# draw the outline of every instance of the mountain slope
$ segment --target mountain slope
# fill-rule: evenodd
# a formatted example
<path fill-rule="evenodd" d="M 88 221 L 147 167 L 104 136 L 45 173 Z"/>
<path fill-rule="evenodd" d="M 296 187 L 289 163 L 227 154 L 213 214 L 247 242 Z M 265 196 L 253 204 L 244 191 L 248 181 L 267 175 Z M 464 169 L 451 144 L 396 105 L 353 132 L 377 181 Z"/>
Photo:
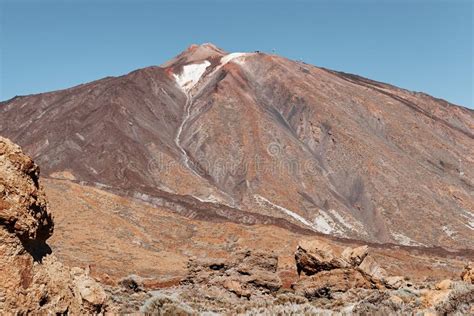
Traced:
<path fill-rule="evenodd" d="M 294 251 L 299 241 L 305 238 L 315 240 L 320 240 L 344 247 L 361 246 L 360 242 L 338 240 L 324 236 L 311 236 L 270 225 L 245 225 L 228 222 L 219 222 L 184 218 L 162 207 L 154 207 L 142 202 L 120 196 L 95 188 L 55 179 L 46 179 L 43 183 L 55 221 L 55 233 L 50 240 L 52 250 L 62 261 L 71 266 L 91 266 L 91 273 L 105 281 L 118 280 L 132 274 L 152 279 L 162 286 L 176 284 L 185 275 L 187 262 L 189 257 L 204 258 L 227 257 L 236 249 L 262 250 L 278 254 L 280 275 L 288 285 L 297 279 L 294 263 Z M 392 274 L 403 275 L 419 280 L 429 276 L 438 280 L 457 277 L 466 262 L 474 258 L 474 250 L 464 250 L 456 252 L 429 248 L 370 244 L 371 251 L 376 254 L 379 262 Z"/>
<path fill-rule="evenodd" d="M 474 112 L 434 98 L 356 76 L 324 69 L 262 53 L 227 53 L 209 43 L 199 46 L 195 45 L 160 67 L 145 68 L 117 78 L 107 78 L 65 90 L 17 98 L 0 104 L 0 134 L 18 143 L 42 166 L 44 175 L 99 184 L 113 191 L 161 204 L 163 195 L 175 196 L 178 205 L 186 194 L 197 204 L 216 209 L 225 218 L 232 219 L 239 210 L 282 220 L 276 222 L 343 237 L 386 243 L 391 242 L 409 245 L 437 245 L 461 248 L 473 248 L 472 233 L 474 226 Z"/>

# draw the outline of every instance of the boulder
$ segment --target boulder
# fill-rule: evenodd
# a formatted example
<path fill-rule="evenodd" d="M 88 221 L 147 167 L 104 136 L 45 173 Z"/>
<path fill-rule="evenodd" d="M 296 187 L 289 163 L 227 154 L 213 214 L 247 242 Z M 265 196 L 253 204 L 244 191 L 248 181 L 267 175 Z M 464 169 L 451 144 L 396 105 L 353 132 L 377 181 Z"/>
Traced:
<path fill-rule="evenodd" d="M 292 286 L 296 294 L 304 296 L 309 299 L 323 297 L 332 298 L 335 292 L 345 292 L 354 288 L 363 288 L 370 289 L 376 287 L 370 281 L 366 279 L 362 273 L 354 269 L 349 269 L 345 268 L 343 269 L 335 269 L 328 271 L 323 271 L 307 278 L 304 278 L 300 280 Z"/>
<path fill-rule="evenodd" d="M 390 289 L 398 289 L 407 284 L 404 277 L 398 276 L 386 276 L 388 277 L 384 277 L 382 281 L 385 286 Z"/>
<path fill-rule="evenodd" d="M 352 266 L 355 267 L 361 264 L 362 262 L 368 254 L 368 247 L 369 246 L 366 245 L 355 248 L 351 248 L 349 247 L 345 248 L 341 255 L 343 259 L 347 262 Z"/>
<path fill-rule="evenodd" d="M 246 250 L 232 253 L 229 259 L 218 258 L 218 259 L 209 258 L 198 260 L 193 258 L 188 261 L 188 274 L 182 282 L 183 285 L 190 284 L 199 286 L 206 285 L 215 286 L 224 289 L 241 297 L 249 297 L 254 294 L 276 292 L 281 288 L 282 282 L 277 274 L 278 260 L 276 255 L 258 251 L 250 251 Z"/>
<path fill-rule="evenodd" d="M 345 248 L 342 252 L 335 246 L 317 240 L 300 242 L 295 253 L 295 258 L 298 274 L 308 276 L 299 280 L 291 286 L 298 294 L 303 295 L 308 298 L 321 297 L 331 297 L 332 293 L 339 292 L 345 292 L 352 288 L 358 288 L 397 289 L 403 286 L 405 282 L 403 277 L 388 276 L 385 270 L 379 266 L 372 256 L 369 255 L 368 246 L 362 246 L 354 248 Z"/>
<path fill-rule="evenodd" d="M 105 305 L 107 296 L 104 290 L 94 279 L 87 275 L 83 274 L 75 277 L 73 281 L 75 285 L 79 292 L 80 296 L 85 303 L 89 305 L 91 310 L 100 310 L 101 306 Z"/>
<path fill-rule="evenodd" d="M 326 297 L 331 298 L 335 292 L 345 292 L 353 288 L 363 288 L 370 289 L 383 287 L 379 280 L 385 276 L 384 270 L 377 265 L 373 258 L 368 255 L 368 246 L 363 246 L 355 248 L 347 248 L 341 253 L 338 248 L 317 240 L 300 242 L 297 248 L 295 255 L 297 270 L 299 274 L 303 272 L 307 277 L 302 278 L 292 285 L 292 287 L 298 295 L 302 295 L 308 298 Z M 387 282 L 396 287 L 400 281 L 399 279 L 388 279 Z"/>
<path fill-rule="evenodd" d="M 252 285 L 258 288 L 263 289 L 267 292 L 274 292 L 278 291 L 281 287 L 282 283 L 279 277 L 275 272 L 261 270 L 257 270 L 250 273 L 248 277 L 242 277 L 247 283 Z"/>
<path fill-rule="evenodd" d="M 453 281 L 449 279 L 445 279 L 436 284 L 436 286 L 435 286 L 437 290 L 448 290 L 452 288 L 453 286 Z"/>
<path fill-rule="evenodd" d="M 372 256 L 368 255 L 368 246 L 363 246 L 355 248 L 346 248 L 340 254 L 337 248 L 327 243 L 317 240 L 303 241 L 298 244 L 295 254 L 295 258 L 297 269 L 299 275 L 303 274 L 309 276 L 316 274 L 322 271 L 328 271 L 336 269 L 352 268 L 357 269 L 362 273 L 375 280 L 381 280 L 388 275 L 385 270 L 379 266 Z M 393 278 L 391 281 L 396 282 Z"/>
<path fill-rule="evenodd" d="M 299 276 L 302 271 L 305 275 L 310 276 L 322 271 L 326 271 L 341 268 L 345 268 L 349 266 L 348 263 L 338 256 L 335 249 L 330 245 L 319 240 L 313 240 L 309 241 L 301 241 L 298 245 L 295 254 L 295 258 L 298 274 Z"/>
<path fill-rule="evenodd" d="M 235 294 L 239 297 L 244 297 L 248 298 L 252 295 L 250 291 L 245 289 L 244 286 L 240 282 L 236 280 L 226 279 L 222 284 L 225 289 Z"/>
<path fill-rule="evenodd" d="M 357 268 L 358 270 L 376 280 L 381 280 L 388 276 L 386 271 L 378 264 L 372 256 L 369 255 L 368 254 Z"/>
<path fill-rule="evenodd" d="M 245 251 L 237 252 L 235 255 L 235 260 L 240 261 L 237 267 L 238 271 L 244 273 L 255 270 L 259 270 L 264 271 L 275 273 L 277 272 L 278 264 L 278 258 L 276 255 L 263 252 L 254 251 L 254 252 L 247 250 Z"/>
<path fill-rule="evenodd" d="M 141 277 L 134 275 L 130 275 L 126 277 L 121 279 L 120 279 L 118 283 L 120 284 L 125 291 L 130 293 L 143 291 L 143 287 L 144 287 L 143 283 L 143 279 Z"/>

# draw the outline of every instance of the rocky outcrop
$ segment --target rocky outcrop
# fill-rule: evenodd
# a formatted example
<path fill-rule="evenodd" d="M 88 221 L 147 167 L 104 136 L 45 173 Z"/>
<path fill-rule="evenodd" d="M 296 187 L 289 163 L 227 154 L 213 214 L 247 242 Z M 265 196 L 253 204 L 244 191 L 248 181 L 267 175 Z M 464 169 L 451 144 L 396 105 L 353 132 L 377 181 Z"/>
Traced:
<path fill-rule="evenodd" d="M 377 263 L 373 257 L 368 255 L 365 258 L 359 265 L 353 266 L 357 269 L 366 275 L 376 280 L 384 280 L 384 278 L 388 276 L 386 271 Z"/>
<path fill-rule="evenodd" d="M 111 293 L 113 301 L 120 307 L 112 312 L 123 313 L 133 313 L 139 308 L 142 313 L 165 315 L 175 314 L 184 315 L 220 314 L 227 315 L 331 315 L 335 314 L 394 315 L 402 314 L 424 315 L 453 314 L 458 315 L 473 314 L 472 301 L 474 297 L 474 286 L 467 282 L 451 280 L 410 282 L 407 276 L 392 276 L 379 265 L 367 246 L 344 248 L 335 243 L 328 243 L 317 240 L 299 242 L 295 256 L 296 262 L 300 269 L 299 280 L 290 287 L 282 286 L 278 273 L 283 276 L 287 268 L 282 257 L 283 267 L 278 267 L 278 257 L 272 253 L 261 251 L 240 251 L 227 253 L 224 258 L 191 258 L 188 262 L 188 273 L 179 286 L 156 288 L 151 292 L 144 284 L 144 279 L 135 275 L 131 275 L 121 280 L 119 289 L 113 289 Z"/>
<path fill-rule="evenodd" d="M 40 244 L 50 237 L 53 231 L 53 224 L 51 215 L 48 211 L 45 196 L 43 190 L 39 185 L 39 169 L 28 156 L 24 155 L 19 147 L 6 139 L 0 138 L 0 224 L 2 225 L 4 238 L 8 232 L 9 237 L 16 237 L 19 241 L 27 246 L 34 243 Z"/>
<path fill-rule="evenodd" d="M 218 287 L 239 296 L 248 298 L 256 294 L 267 294 L 279 290 L 283 284 L 277 274 L 278 260 L 276 255 L 263 252 L 246 250 L 234 253 L 230 259 L 207 259 L 199 260 L 192 258 L 188 264 L 188 275 L 182 283 L 186 284 L 205 285 Z"/>
<path fill-rule="evenodd" d="M 302 273 L 309 276 L 313 275 L 321 271 L 326 271 L 341 268 L 345 268 L 349 266 L 348 262 L 339 257 L 335 252 L 336 251 L 333 247 L 326 243 L 318 240 L 305 241 L 300 242 L 296 251 L 295 256 L 297 271 L 299 275 Z"/>
<path fill-rule="evenodd" d="M 473 312 L 474 287 L 469 283 L 447 279 L 440 282 L 409 282 L 406 277 L 390 276 L 382 269 L 371 255 L 367 246 L 343 249 L 336 245 L 313 240 L 301 242 L 296 252 L 296 261 L 301 272 L 299 280 L 292 285 L 292 289 L 279 287 L 279 280 L 276 275 L 278 260 L 276 256 L 267 253 L 243 251 L 231 254 L 229 259 L 218 259 L 190 260 L 188 266 L 189 274 L 178 288 L 153 291 L 140 310 L 152 314 L 170 314 L 193 315 L 210 313 L 214 314 L 259 315 L 331 315 L 335 314 L 352 315 L 435 315 L 442 314 L 467 315 Z"/>
<path fill-rule="evenodd" d="M 0 137 L 0 313 L 10 312 L 24 314 L 45 311 L 49 313 L 97 313 L 103 311 L 106 301 L 105 291 L 83 270 L 79 268 L 70 269 L 56 260 L 46 242 L 53 232 L 53 219 L 48 209 L 45 195 L 39 181 L 39 168 L 28 156 L 24 155 L 19 146 L 6 139 Z"/>
<path fill-rule="evenodd" d="M 364 275 L 370 278 L 378 280 L 382 280 L 387 274 L 384 269 L 380 267 L 368 253 L 368 246 L 363 246 L 355 248 L 348 247 L 343 250 L 335 246 L 319 240 L 304 240 L 299 243 L 295 254 L 295 258 L 298 275 L 302 275 L 311 276 L 323 271 L 331 271 L 337 269 L 356 269 Z"/>
<path fill-rule="evenodd" d="M 329 309 L 334 311 L 341 305 L 346 306 L 344 311 L 358 314 L 429 313 L 438 314 L 461 313 L 468 313 L 473 311 L 472 302 L 474 295 L 474 288 L 471 284 L 472 276 L 472 267 L 467 264 L 460 277 L 466 282 L 455 281 L 447 279 L 437 283 L 423 283 L 413 284 L 404 277 L 400 276 L 390 276 L 376 261 L 370 254 L 367 246 L 352 248 L 347 248 L 342 251 L 338 246 L 315 240 L 300 242 L 295 253 L 296 264 L 298 272 L 302 272 L 298 281 L 291 286 L 297 295 L 304 296 L 312 302 L 317 302 L 322 298 L 331 300 Z"/>

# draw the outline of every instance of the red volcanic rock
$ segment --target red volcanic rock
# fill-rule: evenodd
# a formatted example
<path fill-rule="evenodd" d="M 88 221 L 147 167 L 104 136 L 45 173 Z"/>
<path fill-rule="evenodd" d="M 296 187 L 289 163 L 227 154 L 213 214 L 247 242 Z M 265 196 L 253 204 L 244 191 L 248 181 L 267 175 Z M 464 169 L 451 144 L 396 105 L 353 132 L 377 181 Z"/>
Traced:
<path fill-rule="evenodd" d="M 275 224 L 295 231 L 299 229 L 372 242 L 422 246 L 437 246 L 472 249 L 474 166 L 474 111 L 438 99 L 353 75 L 329 70 L 263 53 L 228 54 L 211 44 L 193 46 L 160 67 L 147 67 L 119 77 L 110 77 L 61 91 L 18 97 L 0 104 L 0 133 L 20 144 L 42 167 L 47 176 L 92 184 L 160 206 L 173 205 L 172 209 L 192 217 L 202 215 L 202 209 L 213 209 L 205 219 L 227 220 L 247 224 Z"/>

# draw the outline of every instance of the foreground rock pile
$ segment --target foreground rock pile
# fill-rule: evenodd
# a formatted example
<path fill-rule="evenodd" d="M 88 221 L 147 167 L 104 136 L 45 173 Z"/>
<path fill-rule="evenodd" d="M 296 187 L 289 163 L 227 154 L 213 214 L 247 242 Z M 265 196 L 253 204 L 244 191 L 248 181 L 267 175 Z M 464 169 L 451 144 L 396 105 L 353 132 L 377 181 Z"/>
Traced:
<path fill-rule="evenodd" d="M 347 311 L 359 313 L 391 313 L 395 312 L 412 313 L 463 313 L 473 312 L 474 288 L 471 284 L 470 273 L 470 265 L 467 265 L 461 276 L 463 281 L 444 280 L 436 284 L 424 283 L 415 285 L 402 276 L 389 276 L 386 272 L 369 253 L 369 248 L 365 246 L 341 250 L 333 246 L 318 240 L 300 242 L 295 253 L 296 266 L 300 278 L 292 287 L 297 295 L 303 296 L 311 301 L 317 301 L 323 299 L 328 299 L 330 303 L 329 310 L 338 310 Z"/>
<path fill-rule="evenodd" d="M 188 264 L 188 274 L 180 286 L 152 292 L 142 308 L 142 312 L 164 314 L 197 315 L 210 312 L 220 314 L 259 315 L 340 314 L 410 314 L 431 315 L 446 314 L 463 315 L 473 313 L 474 287 L 469 279 L 470 265 L 466 266 L 462 276 L 463 280 L 444 280 L 440 282 L 424 282 L 412 283 L 407 278 L 399 276 L 391 276 L 379 265 L 366 246 L 342 249 L 318 240 L 301 241 L 295 253 L 296 269 L 299 276 L 290 289 L 282 287 L 278 272 L 278 258 L 271 253 L 246 251 L 240 251 L 233 254 L 230 259 L 216 259 L 208 258 L 204 260 L 191 259 Z"/>
<path fill-rule="evenodd" d="M 0 137 L 0 313 L 38 313 L 44 311 L 51 313 L 99 313 L 104 311 L 106 302 L 106 296 L 103 288 L 82 269 L 78 268 L 71 269 L 63 265 L 51 254 L 51 250 L 46 242 L 53 232 L 53 220 L 51 214 L 48 210 L 46 199 L 42 188 L 39 183 L 39 169 L 28 156 L 24 155 L 19 147 L 8 140 Z"/>

